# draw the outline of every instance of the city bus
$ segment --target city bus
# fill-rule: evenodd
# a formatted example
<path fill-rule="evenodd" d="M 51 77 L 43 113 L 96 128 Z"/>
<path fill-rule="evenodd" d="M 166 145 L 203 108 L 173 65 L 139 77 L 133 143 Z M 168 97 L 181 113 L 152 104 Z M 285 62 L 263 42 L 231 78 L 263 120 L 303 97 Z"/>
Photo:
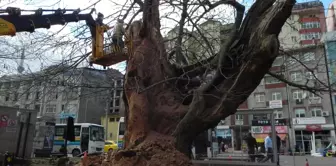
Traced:
<path fill-rule="evenodd" d="M 86 151 L 88 152 L 88 154 L 92 153 L 103 152 L 104 147 L 105 143 L 104 136 L 104 128 L 103 126 L 91 123 L 75 123 L 74 125 L 75 137 L 75 141 L 68 141 L 67 144 L 67 151 L 68 153 L 74 155 L 72 156 L 77 156 Z M 56 124 L 55 127 L 54 140 L 53 149 L 53 153 L 59 153 L 62 146 L 64 146 L 64 139 L 63 139 L 65 128 L 66 130 L 66 124 Z"/>
<path fill-rule="evenodd" d="M 125 117 L 120 117 L 120 119 L 118 125 L 118 135 L 117 140 L 119 150 L 120 149 L 124 148 L 124 136 L 126 127 L 125 126 Z"/>

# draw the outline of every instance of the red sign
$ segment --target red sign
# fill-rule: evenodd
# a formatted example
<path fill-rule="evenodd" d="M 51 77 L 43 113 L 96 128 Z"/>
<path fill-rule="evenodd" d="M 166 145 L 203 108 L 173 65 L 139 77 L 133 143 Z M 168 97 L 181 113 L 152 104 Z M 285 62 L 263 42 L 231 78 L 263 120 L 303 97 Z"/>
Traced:
<path fill-rule="evenodd" d="M 6 115 L 1 115 L 0 118 L 0 127 L 7 127 L 8 116 Z"/>
<path fill-rule="evenodd" d="M 320 125 L 306 125 L 306 130 L 311 131 L 321 131 L 322 130 L 322 126 Z"/>
<path fill-rule="evenodd" d="M 270 133 L 271 131 L 271 126 L 252 126 L 251 128 L 251 132 L 254 133 Z M 275 126 L 275 129 L 277 133 L 288 133 L 288 129 L 287 126 Z"/>

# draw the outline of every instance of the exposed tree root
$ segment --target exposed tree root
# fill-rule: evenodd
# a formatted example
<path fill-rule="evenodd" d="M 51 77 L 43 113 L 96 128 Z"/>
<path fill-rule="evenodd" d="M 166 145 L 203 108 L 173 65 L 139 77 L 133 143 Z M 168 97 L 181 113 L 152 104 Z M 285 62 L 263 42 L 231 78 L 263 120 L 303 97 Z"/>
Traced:
<path fill-rule="evenodd" d="M 101 166 L 192 166 L 191 162 L 189 158 L 177 150 L 174 146 L 173 137 L 169 137 L 159 134 L 155 132 L 150 132 L 150 133 L 141 144 L 138 145 L 129 149 L 117 151 L 107 155 L 105 160 L 102 161 L 99 156 L 95 157 L 100 159 L 98 160 L 91 158 L 90 157 L 88 165 Z M 96 161 L 94 163 L 91 161 Z"/>

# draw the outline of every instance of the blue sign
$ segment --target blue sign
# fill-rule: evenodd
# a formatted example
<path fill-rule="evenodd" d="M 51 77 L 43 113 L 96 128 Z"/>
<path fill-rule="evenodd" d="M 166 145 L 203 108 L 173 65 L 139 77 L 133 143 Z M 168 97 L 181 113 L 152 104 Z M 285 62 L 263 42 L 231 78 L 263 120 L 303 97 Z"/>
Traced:
<path fill-rule="evenodd" d="M 216 129 L 216 136 L 219 137 L 227 138 L 232 137 L 231 132 L 231 130 L 229 129 Z"/>
<path fill-rule="evenodd" d="M 74 113 L 61 113 L 60 116 L 61 119 L 66 119 L 64 118 L 71 117 L 76 118 L 76 114 Z"/>

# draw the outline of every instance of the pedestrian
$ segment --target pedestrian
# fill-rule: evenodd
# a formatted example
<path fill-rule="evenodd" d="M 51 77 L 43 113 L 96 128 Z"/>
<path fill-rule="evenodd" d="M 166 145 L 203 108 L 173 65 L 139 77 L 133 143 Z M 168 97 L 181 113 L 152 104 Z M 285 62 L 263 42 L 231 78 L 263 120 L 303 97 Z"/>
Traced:
<path fill-rule="evenodd" d="M 251 162 L 255 162 L 255 154 L 256 150 L 258 150 L 257 142 L 255 138 L 253 137 L 251 133 L 248 133 L 247 137 L 245 137 L 245 140 L 247 144 L 248 149 L 248 153 L 251 160 Z"/>
<path fill-rule="evenodd" d="M 266 156 L 262 162 L 265 162 L 269 160 L 270 158 L 272 163 L 274 162 L 273 157 L 273 149 L 271 135 L 273 134 L 269 133 L 267 137 L 266 137 L 264 141 L 264 145 L 266 152 Z"/>
<path fill-rule="evenodd" d="M 222 141 L 221 144 L 221 151 L 224 152 L 225 152 L 226 149 L 225 148 L 224 141 Z"/>
<path fill-rule="evenodd" d="M 279 162 L 280 158 L 279 160 L 280 155 L 278 154 L 280 154 L 281 144 L 281 138 L 279 137 L 277 132 L 276 131 L 276 135 L 277 147 L 277 166 L 281 165 L 279 163 Z"/>

